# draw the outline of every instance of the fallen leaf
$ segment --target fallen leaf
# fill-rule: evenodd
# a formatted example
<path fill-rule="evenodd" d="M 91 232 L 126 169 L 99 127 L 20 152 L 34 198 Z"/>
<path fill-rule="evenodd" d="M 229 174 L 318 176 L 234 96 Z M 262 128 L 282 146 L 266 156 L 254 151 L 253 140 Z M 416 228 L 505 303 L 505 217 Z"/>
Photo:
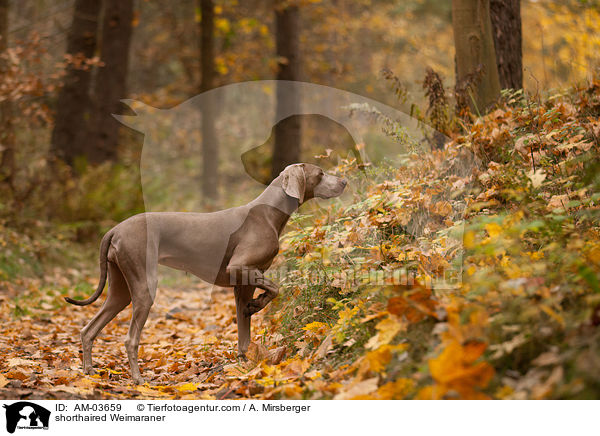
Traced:
<path fill-rule="evenodd" d="M 388 400 L 404 399 L 408 395 L 414 390 L 414 381 L 406 378 L 400 378 L 395 381 L 386 383 L 377 389 L 377 391 L 363 397 L 355 397 L 355 399 L 365 399 Z"/>
<path fill-rule="evenodd" d="M 494 368 L 487 362 L 476 362 L 481 356 L 486 348 L 486 344 L 482 342 L 469 342 L 463 346 L 458 341 L 453 341 L 447 345 L 439 356 L 429 360 L 429 366 L 431 374 L 434 379 L 441 387 L 440 392 L 446 392 L 449 390 L 453 390 L 457 392 L 465 399 L 470 399 L 479 398 L 482 396 L 474 388 L 485 388 L 494 374 Z"/>
<path fill-rule="evenodd" d="M 546 175 L 544 171 L 543 170 L 538 168 L 539 169 L 528 171 L 527 176 L 530 180 L 534 188 L 539 188 L 542 184 L 545 179 L 546 179 Z"/>
<path fill-rule="evenodd" d="M 564 210 L 566 209 L 566 205 L 569 201 L 568 195 L 564 194 L 562 195 L 556 195 L 552 196 L 548 202 L 547 207 L 548 211 L 552 211 L 556 209 L 560 209 Z"/>
<path fill-rule="evenodd" d="M 406 326 L 402 323 L 394 316 L 388 316 L 379 322 L 376 326 L 377 334 L 370 338 L 365 347 L 368 349 L 375 349 L 390 342 L 396 335 L 400 330 L 405 328 Z"/>
<path fill-rule="evenodd" d="M 314 355 L 319 358 L 324 358 L 329 350 L 331 350 L 333 346 L 333 333 L 329 333 L 319 346 L 317 350 L 315 351 Z"/>
<path fill-rule="evenodd" d="M 374 377 L 363 381 L 356 382 L 348 386 L 338 394 L 334 398 L 334 400 L 346 400 L 355 398 L 355 397 L 367 395 L 374 391 L 378 389 L 378 378 Z"/>
<path fill-rule="evenodd" d="M 18 358 L 12 358 L 8 360 L 8 365 L 9 367 L 20 366 L 31 366 L 36 365 L 36 362 L 30 360 Z"/>
<path fill-rule="evenodd" d="M 268 359 L 269 353 L 265 346 L 251 342 L 249 345 L 248 350 L 245 356 L 250 360 L 254 362 L 258 362 Z"/>
<path fill-rule="evenodd" d="M 197 390 L 199 384 L 197 383 L 185 383 L 185 384 L 177 386 L 176 385 L 176 389 L 180 392 L 192 392 Z"/>
<path fill-rule="evenodd" d="M 365 361 L 368 365 L 368 369 L 375 372 L 382 372 L 391 360 L 393 353 L 399 351 L 407 349 L 407 344 L 391 345 L 387 344 L 381 346 L 375 350 L 368 352 L 365 356 Z"/>
<path fill-rule="evenodd" d="M 16 370 L 13 370 L 6 373 L 7 378 L 11 379 L 15 379 L 23 381 L 28 379 L 29 377 L 24 373 L 20 371 Z"/>
<path fill-rule="evenodd" d="M 276 348 L 268 352 L 268 357 L 267 357 L 269 364 L 274 365 L 276 365 L 280 363 L 284 357 L 286 353 L 286 349 L 285 345 L 280 347 Z"/>

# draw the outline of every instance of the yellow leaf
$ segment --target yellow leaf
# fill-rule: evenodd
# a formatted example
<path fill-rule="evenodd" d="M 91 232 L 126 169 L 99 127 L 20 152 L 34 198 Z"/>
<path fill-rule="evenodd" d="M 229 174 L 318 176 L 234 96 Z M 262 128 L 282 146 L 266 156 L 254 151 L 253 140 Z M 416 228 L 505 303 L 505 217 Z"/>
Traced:
<path fill-rule="evenodd" d="M 464 241 L 464 247 L 468 249 L 471 249 L 475 247 L 475 235 L 473 231 L 468 231 L 464 233 L 463 243 Z"/>
<path fill-rule="evenodd" d="M 398 320 L 398 318 L 392 316 L 388 316 L 379 322 L 376 326 L 378 333 L 374 336 L 370 338 L 366 345 L 366 349 L 374 349 L 378 348 L 383 345 L 388 344 L 396 335 L 401 329 L 405 328 L 405 325 Z"/>
<path fill-rule="evenodd" d="M 96 383 L 100 377 L 99 376 L 100 375 L 94 374 L 98 376 L 94 381 L 93 376 L 87 377 L 83 377 L 75 380 L 72 384 L 77 387 L 84 388 L 92 388 L 96 387 Z"/>
<path fill-rule="evenodd" d="M 209 335 L 204 338 L 204 343 L 207 344 L 214 344 L 219 341 L 217 337 L 213 335 Z"/>
<path fill-rule="evenodd" d="M 437 385 L 435 386 L 427 386 L 421 389 L 417 394 L 416 399 L 421 400 L 438 400 L 442 398 L 447 392 L 447 388 L 444 386 Z"/>
<path fill-rule="evenodd" d="M 380 387 L 372 396 L 377 399 L 382 400 L 386 400 L 401 399 L 405 398 L 408 394 L 412 392 L 414 388 L 414 384 L 413 380 L 405 378 L 400 378 L 393 382 L 389 382 Z"/>
<path fill-rule="evenodd" d="M 538 251 L 534 252 L 526 252 L 527 255 L 533 260 L 538 260 L 544 258 L 544 253 L 541 251 Z"/>
<path fill-rule="evenodd" d="M 185 384 L 177 386 L 176 387 L 177 390 L 181 392 L 185 392 L 196 391 L 199 384 L 200 383 L 185 383 Z"/>
<path fill-rule="evenodd" d="M 502 230 L 500 226 L 496 223 L 489 223 L 485 225 L 485 228 L 488 233 L 491 240 L 495 239 L 500 235 Z"/>
<path fill-rule="evenodd" d="M 162 393 L 155 389 L 150 388 L 146 386 L 136 386 L 135 389 L 139 392 L 145 395 L 158 396 L 162 395 Z"/>
<path fill-rule="evenodd" d="M 600 247 L 596 245 L 597 246 L 593 246 L 587 253 L 587 256 L 590 261 L 596 264 L 600 264 Z"/>
<path fill-rule="evenodd" d="M 368 365 L 368 369 L 375 372 L 382 372 L 390 361 L 392 357 L 393 352 L 405 350 L 407 348 L 407 344 L 391 345 L 387 344 L 380 347 L 373 351 L 368 352 L 365 356 L 365 360 Z"/>
<path fill-rule="evenodd" d="M 229 33 L 231 27 L 230 24 L 229 20 L 225 18 L 218 18 L 216 19 L 215 20 L 215 28 L 221 32 L 222 34 L 226 34 Z"/>
<path fill-rule="evenodd" d="M 320 333 L 322 332 L 324 327 L 328 327 L 327 324 L 320 322 L 315 321 L 306 325 L 302 328 L 303 330 L 308 331 L 315 333 Z"/>
<path fill-rule="evenodd" d="M 478 393 L 474 388 L 485 388 L 494 374 L 494 369 L 486 362 L 475 363 L 475 361 L 481 357 L 486 348 L 486 344 L 482 342 L 472 342 L 462 345 L 457 341 L 451 341 L 438 357 L 429 360 L 429 366 L 431 374 L 435 381 L 443 388 L 456 391 L 462 398 L 467 399 L 482 398 L 482 394 Z"/>
<path fill-rule="evenodd" d="M 339 317 L 338 324 L 342 324 L 346 321 L 350 319 L 359 311 L 359 307 L 355 307 L 351 308 L 344 308 L 346 309 L 340 311 L 339 313 Z"/>

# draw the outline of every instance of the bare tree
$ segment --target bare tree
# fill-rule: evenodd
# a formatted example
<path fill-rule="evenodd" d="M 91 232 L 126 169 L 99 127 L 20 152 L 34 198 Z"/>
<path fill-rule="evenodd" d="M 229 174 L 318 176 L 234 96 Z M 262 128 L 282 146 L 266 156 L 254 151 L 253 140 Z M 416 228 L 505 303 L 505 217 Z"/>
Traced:
<path fill-rule="evenodd" d="M 277 80 L 295 81 L 299 80 L 301 71 L 299 38 L 300 28 L 300 12 L 298 6 L 289 2 L 285 6 L 283 1 L 277 1 L 275 9 L 276 47 L 279 68 L 277 76 Z M 275 178 L 288 165 L 299 161 L 301 148 L 301 116 L 291 116 L 277 123 L 274 128 L 274 134 L 275 138 L 272 162 L 272 177 Z M 277 113 L 299 114 L 300 109 L 300 96 L 296 88 L 288 85 L 277 86 Z"/>
<path fill-rule="evenodd" d="M 93 56 L 97 46 L 97 29 L 101 2 L 97 0 L 76 0 L 74 10 L 72 23 L 67 36 L 67 48 L 66 52 L 72 59 L 67 69 L 64 84 L 59 94 L 56 106 L 56 117 L 51 142 L 51 154 L 62 159 L 72 165 L 76 157 L 85 154 L 85 144 L 89 139 L 89 120 L 91 112 L 91 100 L 89 92 L 91 79 L 91 70 L 83 60 Z"/>
<path fill-rule="evenodd" d="M 490 0 L 452 0 L 452 15 L 454 36 L 456 52 L 456 60 L 457 82 L 465 81 L 479 69 L 480 73 L 472 86 L 471 104 L 477 111 L 482 112 L 495 102 L 500 94 L 500 86 L 490 19 Z"/>
<path fill-rule="evenodd" d="M 111 116 L 118 111 L 121 105 L 120 100 L 126 96 L 126 89 L 129 58 L 129 50 L 132 32 L 133 8 L 133 0 L 105 0 L 100 51 L 102 65 L 98 69 L 96 75 L 93 96 L 95 101 L 93 121 L 94 127 L 94 134 L 86 146 L 85 154 L 91 162 L 100 163 L 109 160 L 116 160 L 118 148 L 118 136 L 120 123 Z"/>
<path fill-rule="evenodd" d="M 495 50 L 500 84 L 503 89 L 511 88 L 520 90 L 523 86 L 522 59 L 522 30 L 520 4 L 520 0 L 490 0 L 490 11 Z"/>
<path fill-rule="evenodd" d="M 202 115 L 202 144 L 203 156 L 202 189 L 204 200 L 208 203 L 214 202 L 218 197 L 218 173 L 219 153 L 215 128 L 214 102 L 211 102 L 210 94 Z M 197 0 L 201 15 L 201 19 L 199 27 L 199 41 L 201 65 L 201 73 L 200 92 L 205 92 L 215 87 L 215 71 L 214 44 L 214 5 L 213 0 Z"/>
<path fill-rule="evenodd" d="M 14 155 L 15 139 L 14 135 L 12 107 L 9 100 L 5 100 L 0 103 L 0 182 L 6 183 L 14 192 L 14 180 L 13 180 L 15 169 Z M 7 67 L 6 57 L 6 51 L 8 47 L 8 34 L 9 22 L 8 18 L 9 12 L 9 0 L 0 0 L 0 77 Z"/>

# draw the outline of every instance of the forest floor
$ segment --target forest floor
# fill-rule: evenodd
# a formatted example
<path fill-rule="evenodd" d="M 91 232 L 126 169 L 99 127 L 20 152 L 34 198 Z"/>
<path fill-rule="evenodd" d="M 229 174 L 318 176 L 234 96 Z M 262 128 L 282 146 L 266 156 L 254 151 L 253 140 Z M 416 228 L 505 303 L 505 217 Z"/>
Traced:
<path fill-rule="evenodd" d="M 600 397 L 600 82 L 599 78 L 582 85 L 546 98 L 507 95 L 489 115 L 465 119 L 444 148 L 425 153 L 409 152 L 392 165 L 361 169 L 352 161 L 345 161 L 335 169 L 350 180 L 349 202 L 330 202 L 322 209 L 304 207 L 291 218 L 272 269 L 279 272 L 280 295 L 253 319 L 252 344 L 246 362 L 238 362 L 234 299 L 231 291 L 211 290 L 188 276 L 163 274 L 156 301 L 141 338 L 140 366 L 148 384 L 132 386 L 123 342 L 131 309 L 127 309 L 105 328 L 92 349 L 98 376 L 82 375 L 79 331 L 99 308 L 100 302 L 81 308 L 65 304 L 63 297 L 86 298 L 97 285 L 97 246 L 80 247 L 68 232 L 62 237 L 55 224 L 34 222 L 17 230 L 0 222 L 0 346 L 4 359 L 0 361 L 0 398 L 152 398 L 377 399 L 596 399 Z M 448 277 L 454 280 L 449 290 L 444 281 Z"/>
<path fill-rule="evenodd" d="M 309 368 L 313 359 L 300 357 L 295 346 L 287 346 L 275 320 L 261 313 L 254 314 L 252 324 L 252 341 L 245 361 L 237 359 L 237 330 L 235 304 L 232 290 L 212 286 L 181 274 L 167 275 L 166 284 L 161 284 L 143 332 L 139 354 L 139 364 L 146 383 L 138 385 L 133 384 L 124 344 L 131 315 L 131 304 L 106 326 L 95 341 L 92 353 L 96 375 L 87 375 L 82 372 L 80 330 L 100 308 L 103 297 L 90 306 L 78 307 L 64 303 L 63 298 L 72 289 L 81 287 L 81 281 L 91 284 L 95 282 L 90 265 L 86 273 L 54 268 L 54 276 L 44 278 L 55 286 L 40 286 L 40 280 L 19 279 L 17 286 L 9 286 L 9 293 L 0 296 L 0 346 L 4 358 L 0 363 L 0 399 L 239 399 L 304 398 L 303 388 L 309 387 L 314 396 L 331 398 L 337 393 L 339 398 L 352 398 L 367 389 L 377 388 L 377 380 L 352 385 L 349 393 L 332 377 L 341 376 L 347 372 L 342 369 L 327 377 L 333 383 L 326 383 L 320 371 Z"/>
<path fill-rule="evenodd" d="M 100 308 L 102 298 L 94 304 L 85 307 L 65 306 L 58 299 L 60 295 L 44 296 L 34 309 L 30 307 L 30 315 L 15 318 L 8 312 L 15 307 L 4 303 L 1 308 L 0 343 L 4 358 L 0 363 L 0 398 L 57 399 L 83 398 L 88 399 L 135 398 L 228 399 L 261 396 L 265 389 L 249 383 L 244 374 L 255 368 L 267 347 L 277 348 L 275 343 L 267 344 L 264 338 L 264 323 L 261 314 L 253 316 L 254 332 L 254 340 L 265 344 L 252 344 L 246 361 L 237 361 L 237 331 L 233 290 L 213 287 L 202 283 L 191 284 L 187 281 L 183 286 L 160 287 L 144 330 L 139 355 L 140 367 L 147 383 L 141 386 L 133 385 L 123 342 L 127 332 L 131 315 L 130 305 L 105 327 L 95 342 L 93 350 L 95 375 L 82 374 L 80 330 Z"/>

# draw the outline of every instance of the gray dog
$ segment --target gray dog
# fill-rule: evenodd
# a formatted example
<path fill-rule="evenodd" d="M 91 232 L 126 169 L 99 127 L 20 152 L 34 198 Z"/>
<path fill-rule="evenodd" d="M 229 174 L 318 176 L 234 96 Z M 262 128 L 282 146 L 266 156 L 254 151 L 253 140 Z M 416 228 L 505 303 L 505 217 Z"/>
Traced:
<path fill-rule="evenodd" d="M 146 321 L 156 293 L 158 263 L 189 272 L 212 284 L 234 288 L 238 330 L 238 352 L 243 358 L 250 343 L 251 316 L 263 308 L 278 295 L 278 286 L 262 275 L 270 266 L 279 249 L 279 237 L 291 214 L 304 202 L 314 197 L 329 198 L 341 195 L 347 183 L 344 179 L 326 174 L 317 166 L 303 163 L 288 166 L 266 189 L 260 196 L 246 205 L 212 213 L 193 213 L 163 212 L 139 214 L 122 222 L 106 233 L 102 240 L 100 250 L 100 282 L 96 291 L 90 298 L 80 301 L 65 297 L 68 303 L 83 306 L 93 302 L 102 294 L 108 273 L 108 294 L 102 308 L 81 331 L 84 373 L 93 373 L 91 351 L 94 339 L 106 324 L 132 301 L 133 313 L 125 344 L 134 383 L 143 383 L 138 364 L 138 350 L 141 332 Z M 255 287 L 265 291 L 254 299 Z"/>

